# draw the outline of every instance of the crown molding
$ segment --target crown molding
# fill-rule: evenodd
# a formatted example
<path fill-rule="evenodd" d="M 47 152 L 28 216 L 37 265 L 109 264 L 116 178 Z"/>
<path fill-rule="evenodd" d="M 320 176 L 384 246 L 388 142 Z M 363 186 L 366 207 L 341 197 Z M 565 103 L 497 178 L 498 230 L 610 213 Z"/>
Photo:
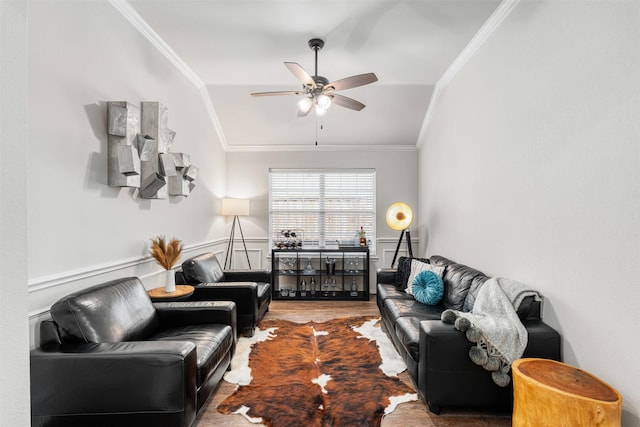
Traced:
<path fill-rule="evenodd" d="M 519 4 L 521 0 L 503 0 L 490 17 L 440 78 L 436 84 L 428 105 L 427 111 L 416 142 L 416 148 L 420 149 L 424 143 L 428 129 L 439 100 L 441 93 L 457 74 L 475 54 L 478 49 L 483 45 L 515 7 Z"/>
<path fill-rule="evenodd" d="M 221 145 L 224 151 L 229 151 L 230 147 L 229 146 L 221 124 L 212 101 L 208 90 L 206 86 L 199 88 L 199 89 L 205 108 L 213 124 L 215 130 L 219 139 Z"/>
<path fill-rule="evenodd" d="M 390 146 L 352 145 L 348 146 L 336 145 L 329 145 L 253 146 L 229 146 L 209 93 L 204 82 L 199 77 L 149 25 L 126 0 L 107 0 L 120 13 L 199 90 L 206 110 L 219 139 L 221 146 L 225 152 L 271 152 L 296 151 L 414 151 L 422 147 L 431 121 L 441 93 L 449 83 L 517 5 L 522 0 L 503 0 L 492 15 L 444 73 L 435 85 L 415 146 Z"/>
<path fill-rule="evenodd" d="M 110 4 L 128 20 L 132 25 L 136 29 L 163 55 L 189 80 L 200 93 L 206 110 L 220 141 L 222 148 L 226 151 L 229 147 L 208 91 L 205 84 L 199 77 L 177 54 L 151 27 L 126 0 L 108 0 Z"/>
<path fill-rule="evenodd" d="M 391 145 L 325 145 L 321 144 L 317 145 L 310 144 L 306 145 L 291 145 L 273 145 L 269 146 L 243 145 L 230 147 L 226 150 L 229 152 L 283 152 L 316 151 L 347 152 L 359 151 L 368 152 L 375 151 L 392 152 L 417 151 L 416 145 L 401 145 L 397 146 Z"/>

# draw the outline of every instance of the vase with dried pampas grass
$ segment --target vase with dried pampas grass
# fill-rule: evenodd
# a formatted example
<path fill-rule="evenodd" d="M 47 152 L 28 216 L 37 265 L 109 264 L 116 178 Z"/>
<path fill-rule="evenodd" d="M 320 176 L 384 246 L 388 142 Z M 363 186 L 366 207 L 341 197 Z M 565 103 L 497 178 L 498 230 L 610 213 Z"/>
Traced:
<path fill-rule="evenodd" d="M 175 291 L 175 277 L 172 268 L 177 262 L 181 254 L 182 248 L 182 242 L 174 238 L 168 241 L 166 240 L 164 236 L 159 236 L 151 240 L 150 255 L 155 259 L 158 264 L 166 270 L 165 292 L 170 293 Z"/>

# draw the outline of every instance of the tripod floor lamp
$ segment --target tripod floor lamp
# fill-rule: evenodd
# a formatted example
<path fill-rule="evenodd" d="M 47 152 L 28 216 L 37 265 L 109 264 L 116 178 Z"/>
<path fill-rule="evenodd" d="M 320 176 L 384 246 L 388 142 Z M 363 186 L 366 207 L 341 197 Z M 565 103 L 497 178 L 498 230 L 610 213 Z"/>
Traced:
<path fill-rule="evenodd" d="M 404 236 L 406 235 L 406 241 L 408 253 L 410 257 L 413 257 L 410 233 L 409 227 L 413 219 L 413 214 L 409 205 L 403 202 L 396 202 L 389 207 L 386 214 L 386 221 L 388 226 L 392 229 L 401 231 L 400 237 L 394 254 L 393 260 L 391 264 L 391 269 L 395 264 L 398 253 Z"/>
<path fill-rule="evenodd" d="M 225 216 L 233 216 L 233 223 L 232 225 L 225 258 L 224 269 L 231 268 L 233 265 L 232 261 L 233 255 L 233 249 L 235 237 L 236 224 L 239 229 L 249 269 L 251 269 L 249 258 L 243 233 L 240 222 L 239 216 L 248 216 L 250 211 L 250 201 L 243 199 L 230 199 L 224 198 L 222 202 L 221 214 Z"/>

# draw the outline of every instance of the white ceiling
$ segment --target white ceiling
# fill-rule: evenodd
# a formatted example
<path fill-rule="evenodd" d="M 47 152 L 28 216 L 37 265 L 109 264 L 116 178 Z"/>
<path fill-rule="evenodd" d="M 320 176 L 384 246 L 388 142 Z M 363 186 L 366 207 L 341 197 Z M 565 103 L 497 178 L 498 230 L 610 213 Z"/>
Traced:
<path fill-rule="evenodd" d="M 435 84 L 495 10 L 501 0 L 423 0 L 419 1 L 385 0 L 380 1 L 366 0 L 335 1 L 329 0 L 208 0 L 129 0 L 130 5 L 164 42 L 204 84 L 213 105 L 213 113 L 229 150 L 292 148 L 314 147 L 316 140 L 320 146 L 394 147 L 415 147 Z M 314 53 L 306 43 L 315 36 L 325 40 L 325 48 L 319 52 L 318 73 L 331 81 L 362 73 L 375 72 L 379 81 L 369 85 L 340 92 L 367 105 L 360 113 L 334 105 L 321 120 L 312 113 L 303 118 L 296 117 L 297 96 L 251 97 L 250 92 L 289 90 L 299 90 L 302 86 L 284 66 L 283 61 L 297 62 L 313 76 L 314 72 Z"/>

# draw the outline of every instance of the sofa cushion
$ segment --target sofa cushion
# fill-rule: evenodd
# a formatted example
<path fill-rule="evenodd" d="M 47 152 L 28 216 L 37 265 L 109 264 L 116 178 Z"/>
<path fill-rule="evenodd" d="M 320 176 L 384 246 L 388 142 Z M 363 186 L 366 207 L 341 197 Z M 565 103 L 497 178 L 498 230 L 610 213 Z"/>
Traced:
<path fill-rule="evenodd" d="M 233 330 L 229 325 L 217 324 L 200 324 L 198 325 L 191 325 L 163 330 L 151 337 L 150 340 L 163 341 L 189 341 L 196 345 L 197 365 L 197 388 L 206 382 L 211 373 L 218 367 L 234 344 Z"/>
<path fill-rule="evenodd" d="M 378 300 L 385 300 L 389 298 L 411 299 L 414 298 L 403 290 L 401 290 L 395 287 L 395 285 L 383 284 L 379 283 L 377 286 L 376 296 Z"/>
<path fill-rule="evenodd" d="M 441 301 L 444 291 L 444 287 L 441 279 L 437 274 L 432 271 L 423 271 L 417 275 L 411 286 L 413 291 L 414 298 L 421 303 L 428 305 L 436 305 Z"/>
<path fill-rule="evenodd" d="M 452 264 L 456 264 L 455 262 L 443 256 L 437 255 L 433 255 L 429 257 L 429 262 L 434 265 L 444 266 L 446 268 L 447 266 Z"/>
<path fill-rule="evenodd" d="M 257 282 L 257 293 L 259 304 L 259 305 L 266 300 L 270 298 L 271 288 L 271 287 L 270 283 L 267 283 Z"/>
<path fill-rule="evenodd" d="M 111 281 L 73 293 L 59 300 L 51 307 L 50 312 L 53 319 L 57 324 L 65 341 L 89 343 L 109 343 L 125 341 L 143 340 L 156 333 L 159 327 L 156 311 L 141 281 L 136 277 L 128 277 Z"/>
<path fill-rule="evenodd" d="M 445 267 L 441 266 L 437 266 L 414 259 L 411 263 L 411 272 L 407 284 L 406 292 L 413 295 L 413 284 L 417 275 L 425 271 L 430 271 L 434 273 L 441 279 L 444 273 Z"/>
<path fill-rule="evenodd" d="M 472 311 L 479 291 L 488 279 L 488 277 L 484 275 L 479 275 L 474 277 L 469 288 L 467 295 L 465 298 L 462 311 L 467 312 Z"/>
<path fill-rule="evenodd" d="M 213 253 L 205 253 L 185 260 L 182 264 L 182 271 L 186 282 L 195 284 L 202 283 L 209 283 L 218 282 L 224 280 L 224 273 L 216 257 Z"/>
<path fill-rule="evenodd" d="M 430 306 L 420 303 L 412 298 L 410 299 L 388 299 L 384 301 L 383 310 L 383 317 L 386 317 L 394 322 L 401 317 L 415 317 L 421 320 L 439 320 L 444 307 L 442 305 Z"/>
<path fill-rule="evenodd" d="M 398 264 L 396 272 L 395 279 L 394 283 L 396 287 L 403 290 L 407 288 L 409 276 L 411 272 L 411 268 L 412 260 L 418 260 L 427 263 L 430 261 L 427 259 L 421 258 L 399 257 Z"/>
<path fill-rule="evenodd" d="M 397 338 L 406 351 L 414 361 L 419 362 L 419 324 L 422 319 L 415 317 L 407 316 L 409 317 L 404 317 L 398 318 L 395 324 L 395 330 Z"/>
<path fill-rule="evenodd" d="M 464 303 L 470 288 L 476 277 L 485 275 L 479 271 L 461 264 L 449 264 L 446 268 L 443 278 L 444 290 L 443 302 L 445 307 L 450 309 L 462 311 L 464 307 Z"/>

